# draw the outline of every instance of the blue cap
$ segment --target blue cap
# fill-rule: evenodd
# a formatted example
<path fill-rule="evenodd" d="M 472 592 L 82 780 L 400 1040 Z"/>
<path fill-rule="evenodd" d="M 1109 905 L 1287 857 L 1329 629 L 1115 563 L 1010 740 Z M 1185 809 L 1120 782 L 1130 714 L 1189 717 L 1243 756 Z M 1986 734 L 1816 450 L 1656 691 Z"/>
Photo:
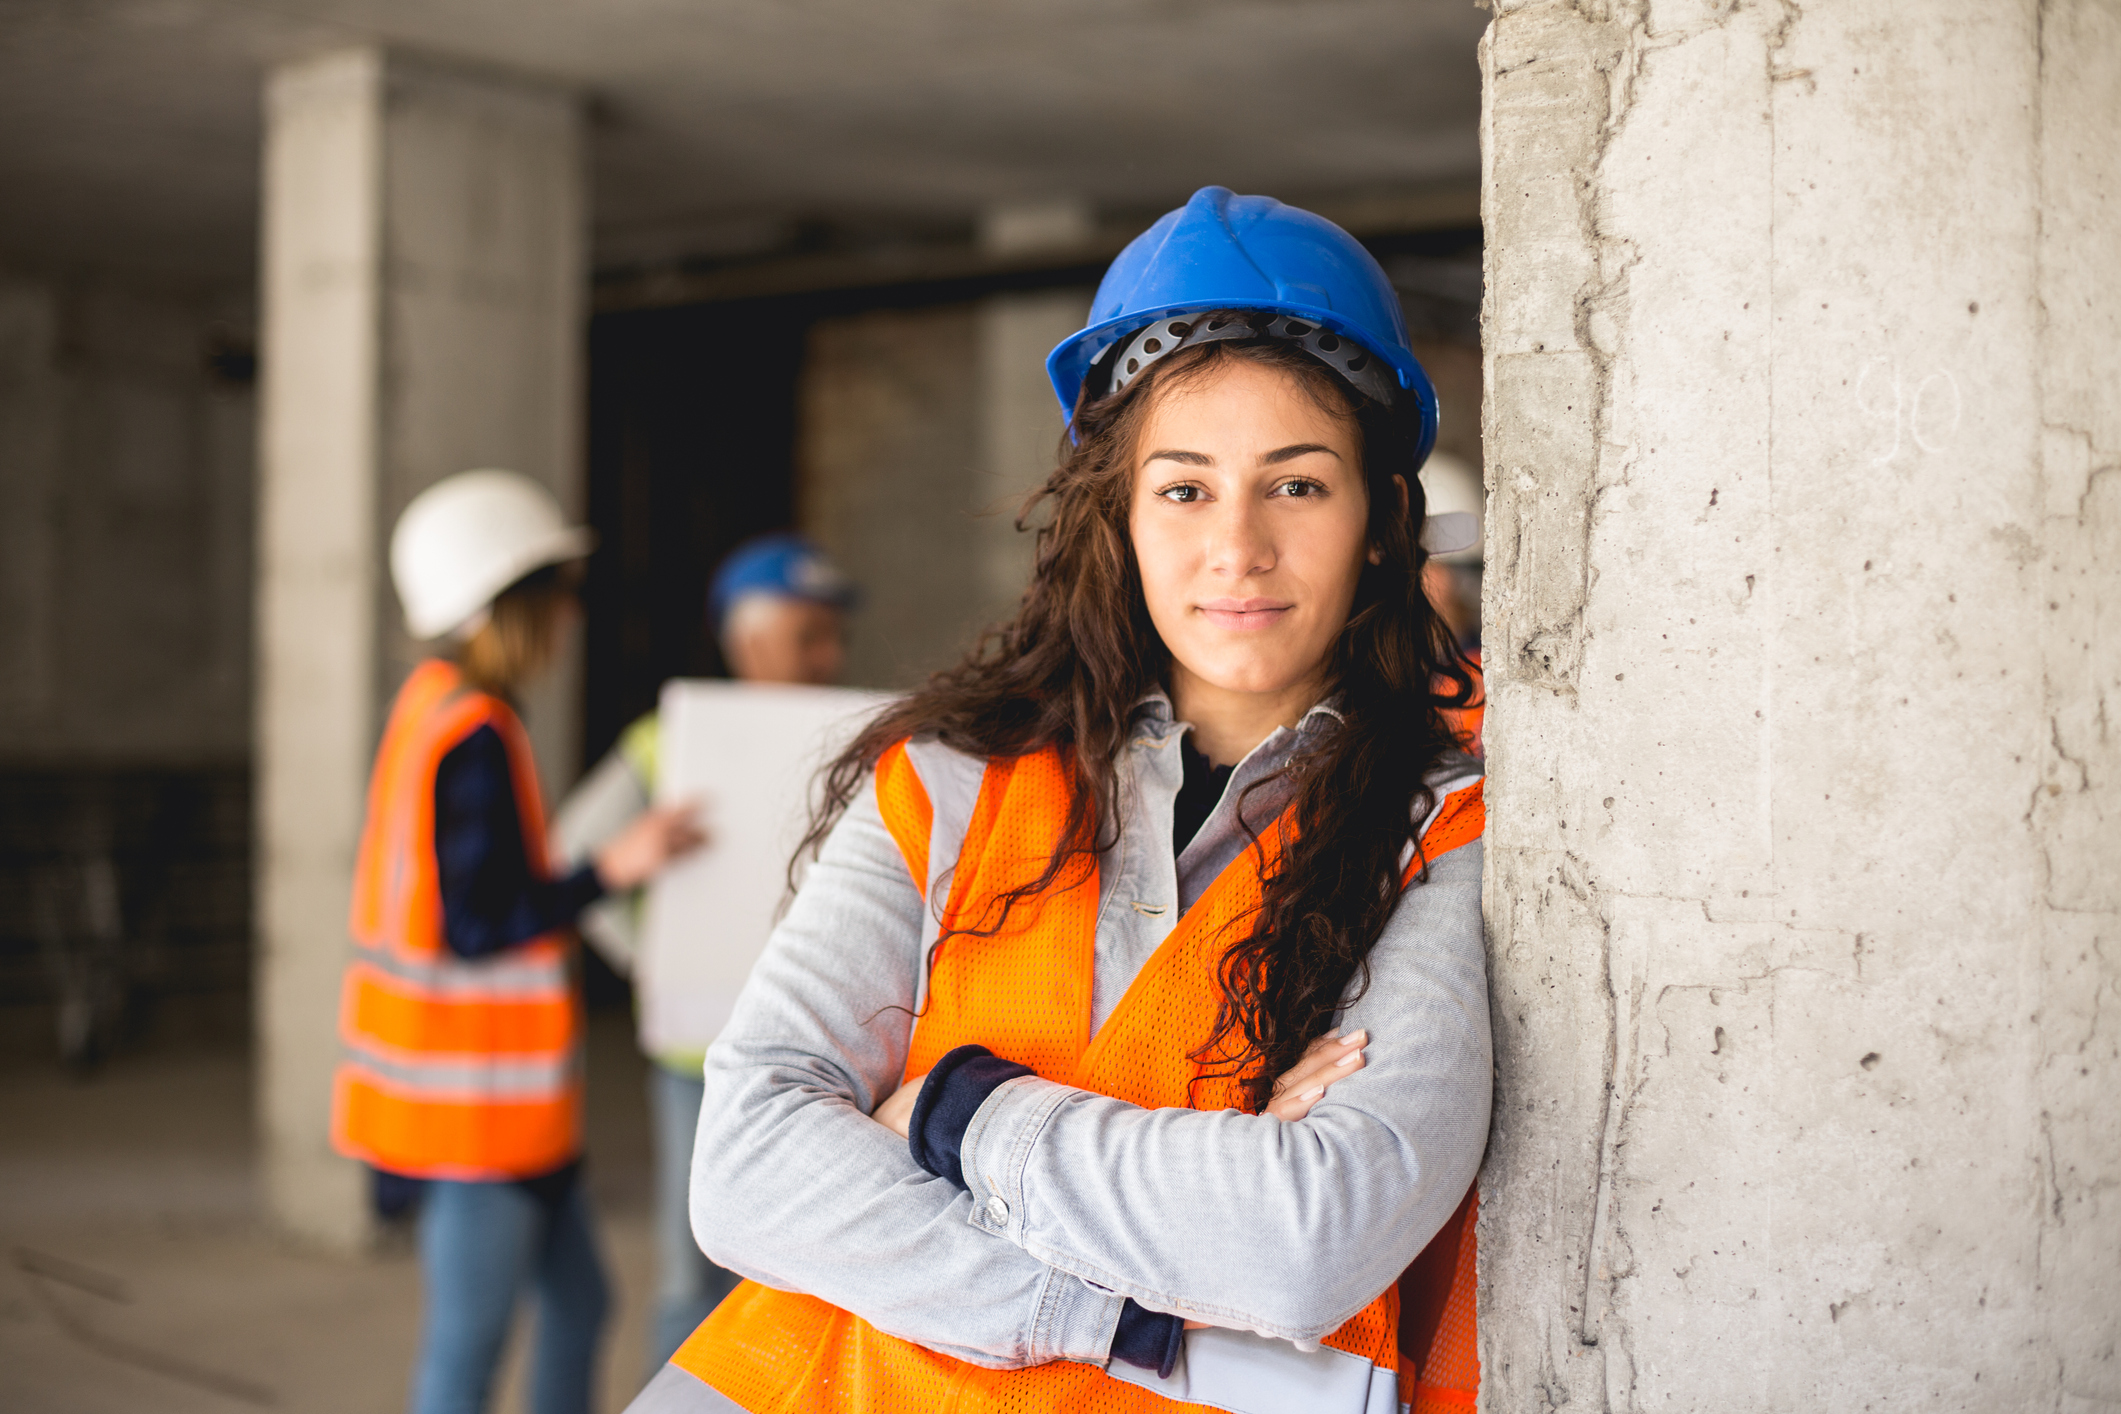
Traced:
<path fill-rule="evenodd" d="M 1109 268 L 1093 300 L 1090 324 L 1055 347 L 1046 364 L 1056 394 L 1070 420 L 1090 368 L 1110 347 L 1161 318 L 1225 309 L 1273 313 L 1308 321 L 1362 346 L 1387 364 L 1420 420 L 1416 449 L 1417 467 L 1433 446 L 1438 411 L 1433 386 L 1411 350 L 1397 293 L 1373 256 L 1348 233 L 1322 217 L 1267 197 L 1238 195 L 1213 185 L 1197 191 L 1184 206 L 1163 216 L 1125 248 Z"/>
<path fill-rule="evenodd" d="M 838 567 L 807 538 L 795 533 L 780 532 L 756 537 L 739 546 L 726 557 L 714 575 L 709 592 L 709 617 L 719 633 L 730 610 L 739 600 L 757 594 L 803 600 L 842 609 L 852 607 L 858 595 L 854 585 Z"/>

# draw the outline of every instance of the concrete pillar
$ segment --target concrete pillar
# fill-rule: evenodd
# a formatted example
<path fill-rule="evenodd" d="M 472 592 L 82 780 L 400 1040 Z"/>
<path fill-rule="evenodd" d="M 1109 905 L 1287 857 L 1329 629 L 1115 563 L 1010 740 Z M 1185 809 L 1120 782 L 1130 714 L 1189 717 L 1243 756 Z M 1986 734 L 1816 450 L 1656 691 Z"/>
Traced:
<path fill-rule="evenodd" d="M 1063 339 L 1084 326 L 1089 309 L 1089 291 L 1073 288 L 989 296 L 978 310 L 980 416 L 978 428 L 979 461 L 972 493 L 982 606 L 990 623 L 1011 617 L 1028 582 L 1033 562 L 1033 536 L 1016 531 L 1015 522 L 1023 501 L 1052 472 L 1065 422 L 1043 366 L 1046 354 Z"/>
<path fill-rule="evenodd" d="M 989 622 L 1011 616 L 1030 577 L 1034 537 L 1015 531 L 1015 521 L 1023 499 L 1041 484 L 1054 467 L 1064 419 L 1044 369 L 1044 358 L 1060 341 L 1085 326 L 1090 308 L 1090 289 L 1060 288 L 988 296 L 979 306 L 979 463 L 972 498 L 976 512 L 980 594 Z M 996 257 L 1069 259 L 1089 247 L 1096 234 L 1095 214 L 1085 203 L 1067 198 L 999 205 L 981 214 L 979 237 L 982 250 Z"/>
<path fill-rule="evenodd" d="M 0 281 L 0 470 L 10 508 L 0 520 L 0 665 L 0 718 L 13 742 L 22 736 L 22 718 L 55 717 L 59 703 L 58 566 L 62 527 L 59 492 L 63 461 L 64 381 L 59 359 L 60 321 L 57 293 L 46 283 L 9 278 Z"/>
<path fill-rule="evenodd" d="M 1042 367 L 1046 353 L 1087 319 L 1090 290 L 1063 288 L 995 294 L 971 303 L 916 310 L 883 310 L 821 322 L 812 329 L 803 380 L 798 457 L 799 522 L 863 584 L 864 602 L 853 623 L 846 677 L 864 686 L 908 687 L 958 660 L 982 631 L 1012 616 L 1031 573 L 1033 538 L 1013 529 L 1019 506 L 1052 469 L 1064 421 Z M 1096 231 L 1089 210 L 1078 202 L 1058 201 L 1001 206 L 982 214 L 979 245 L 990 257 L 1066 264 L 1087 248 Z"/>
<path fill-rule="evenodd" d="M 862 587 L 862 601 L 851 622 L 845 680 L 863 686 L 906 689 L 957 658 L 986 617 L 968 488 L 979 458 L 975 305 L 956 304 L 932 309 L 875 311 L 817 322 L 809 333 L 799 399 L 797 521 Z"/>
<path fill-rule="evenodd" d="M 357 1245 L 367 1229 L 359 1172 L 329 1152 L 327 1116 L 349 885 L 370 760 L 389 698 L 419 652 L 406 638 L 384 560 L 390 525 L 413 495 L 447 474 L 474 466 L 506 466 L 544 480 L 568 506 L 582 505 L 579 442 L 585 210 L 580 109 L 570 94 L 485 73 L 459 73 L 364 47 L 285 66 L 269 76 L 266 101 L 257 719 L 259 814 L 259 1106 L 265 1189 L 273 1216 L 289 1231 L 336 1246 Z M 577 743 L 578 652 L 525 705 L 548 791 L 570 778 Z"/>
<path fill-rule="evenodd" d="M 1500 1086 L 1481 1209 L 1483 1407 L 1491 1409 L 2111 1409 L 2121 1405 L 2121 1134 L 2113 1099 L 2121 1065 L 2121 343 L 2121 12 L 2098 0 L 1849 0 L 1839 5 L 1497 0 L 1484 65 L 1490 818 L 1487 884 Z"/>

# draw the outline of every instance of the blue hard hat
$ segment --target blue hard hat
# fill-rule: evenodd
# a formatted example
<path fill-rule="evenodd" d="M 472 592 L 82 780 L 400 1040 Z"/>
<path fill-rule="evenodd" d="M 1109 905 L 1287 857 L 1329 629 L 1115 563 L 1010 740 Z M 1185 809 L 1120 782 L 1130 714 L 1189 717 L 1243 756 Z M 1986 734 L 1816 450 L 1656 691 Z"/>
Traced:
<path fill-rule="evenodd" d="M 1388 364 L 1420 418 L 1415 450 L 1417 467 L 1434 445 L 1438 409 L 1430 379 L 1410 349 L 1398 296 L 1378 262 L 1348 233 L 1322 217 L 1264 196 L 1238 196 L 1222 186 L 1197 190 L 1186 205 L 1163 216 L 1124 249 L 1109 268 L 1093 301 L 1089 325 L 1053 349 L 1046 366 L 1065 415 L 1071 419 L 1091 366 L 1114 345 L 1159 318 L 1217 310 L 1260 311 L 1309 321 L 1358 344 Z"/>
<path fill-rule="evenodd" d="M 781 531 L 757 537 L 741 544 L 724 559 L 711 581 L 708 604 L 710 619 L 719 633 L 731 608 L 740 600 L 756 593 L 805 600 L 843 609 L 853 606 L 857 596 L 856 588 L 846 575 L 805 536 Z"/>

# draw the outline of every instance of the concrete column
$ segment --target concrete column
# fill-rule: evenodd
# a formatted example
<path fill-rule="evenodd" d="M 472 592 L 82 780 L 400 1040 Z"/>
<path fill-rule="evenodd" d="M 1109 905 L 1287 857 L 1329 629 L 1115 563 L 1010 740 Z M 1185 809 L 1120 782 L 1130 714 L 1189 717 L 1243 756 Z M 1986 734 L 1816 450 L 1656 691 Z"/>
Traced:
<path fill-rule="evenodd" d="M 270 75 L 266 98 L 258 651 L 259 967 L 259 1105 L 265 1188 L 274 1217 L 291 1232 L 340 1247 L 358 1244 L 367 1230 L 360 1173 L 328 1150 L 327 1116 L 350 877 L 370 761 L 386 704 L 419 652 L 406 638 L 384 559 L 390 525 L 411 497 L 445 475 L 474 466 L 505 466 L 544 480 L 568 506 L 582 505 L 579 445 L 585 199 L 579 105 L 567 93 L 484 74 L 459 73 L 363 47 L 289 65 Z M 576 749 L 579 657 L 531 695 L 526 714 L 550 791 L 571 777 Z"/>
<path fill-rule="evenodd" d="M 43 282 L 0 278 L 0 475 L 4 475 L 9 510 L 0 520 L 0 665 L 0 718 L 15 741 L 22 735 L 22 719 L 55 716 L 59 699 L 57 568 L 63 531 L 58 492 L 62 473 L 64 382 L 59 365 L 60 319 L 56 292 Z"/>
<path fill-rule="evenodd" d="M 1085 326 L 1090 306 L 1090 289 L 1061 288 L 989 296 L 979 304 L 979 461 L 972 497 L 976 515 L 980 597 L 988 622 L 1002 621 L 1012 614 L 1028 582 L 1033 560 L 1033 536 L 1017 532 L 1014 523 L 1022 502 L 1053 470 L 1064 420 L 1044 368 L 1045 357 L 1060 341 Z M 1093 211 L 1079 200 L 1057 199 L 999 205 L 982 213 L 979 233 L 981 249 L 996 257 L 1067 259 L 1090 247 L 1097 230 Z"/>
<path fill-rule="evenodd" d="M 980 416 L 978 431 L 979 460 L 972 495 L 978 562 L 978 590 L 988 622 L 999 622 L 1012 616 L 1029 580 L 1033 559 L 1033 536 L 1016 531 L 1015 522 L 1023 501 L 1053 470 L 1064 421 L 1044 367 L 1044 358 L 1057 343 L 1084 326 L 1090 303 L 1087 290 L 1065 289 L 989 296 L 978 310 Z"/>
<path fill-rule="evenodd" d="M 798 456 L 799 520 L 863 587 L 864 602 L 853 623 L 847 675 L 851 683 L 908 688 L 959 659 L 982 630 L 1011 617 L 1029 580 L 1033 543 L 1013 527 L 1022 500 L 1052 471 L 1063 421 L 1042 364 L 1053 345 L 1082 326 L 1090 306 L 1088 289 L 1060 288 L 991 295 L 976 302 L 918 310 L 884 310 L 820 322 L 811 333 L 803 380 Z M 982 214 L 979 244 L 985 253 L 1007 260 L 1068 262 L 1086 248 L 1095 232 L 1087 207 L 1066 201 L 1003 206 Z"/>
<path fill-rule="evenodd" d="M 862 601 L 851 623 L 846 681 L 863 686 L 907 689 L 956 659 L 987 617 L 967 490 L 979 457 L 976 305 L 958 304 L 933 309 L 876 311 L 818 322 L 809 333 L 799 401 L 798 524 L 844 567 L 862 588 Z"/>
<path fill-rule="evenodd" d="M 2121 1068 L 2121 326 L 2121 11 L 2096 0 L 1851 0 L 1839 5 L 1499 0 L 1484 52 L 1490 819 L 1487 886 L 1500 1088 L 1481 1206 L 1483 1407 L 1491 1409 L 2111 1409 L 2121 1406 L 2121 1130 L 2113 1099 Z"/>

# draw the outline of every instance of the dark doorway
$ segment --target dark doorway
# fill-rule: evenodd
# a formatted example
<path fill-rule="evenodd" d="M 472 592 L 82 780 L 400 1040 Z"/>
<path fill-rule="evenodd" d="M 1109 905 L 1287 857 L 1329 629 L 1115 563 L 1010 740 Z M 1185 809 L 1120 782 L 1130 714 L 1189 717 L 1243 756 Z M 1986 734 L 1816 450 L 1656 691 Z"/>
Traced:
<path fill-rule="evenodd" d="M 696 306 L 599 314 L 590 328 L 589 517 L 600 538 L 585 583 L 586 641 L 585 762 L 597 760 L 631 720 L 654 707 L 659 687 L 668 677 L 714 675 L 723 669 L 704 619 L 707 581 L 720 559 L 745 538 L 792 523 L 796 397 L 808 321 L 752 306 Z"/>
<path fill-rule="evenodd" d="M 654 707 L 661 684 L 671 676 L 720 676 L 724 665 L 704 621 L 706 585 L 728 551 L 752 535 L 793 525 L 796 500 L 797 403 L 809 330 L 821 318 L 886 307 L 912 308 L 968 300 L 999 292 L 1093 282 L 1102 263 L 826 289 L 657 308 L 604 311 L 592 319 L 589 344 L 588 491 L 590 521 L 600 537 L 585 583 L 586 637 L 585 765 L 599 759 L 629 722 Z"/>

